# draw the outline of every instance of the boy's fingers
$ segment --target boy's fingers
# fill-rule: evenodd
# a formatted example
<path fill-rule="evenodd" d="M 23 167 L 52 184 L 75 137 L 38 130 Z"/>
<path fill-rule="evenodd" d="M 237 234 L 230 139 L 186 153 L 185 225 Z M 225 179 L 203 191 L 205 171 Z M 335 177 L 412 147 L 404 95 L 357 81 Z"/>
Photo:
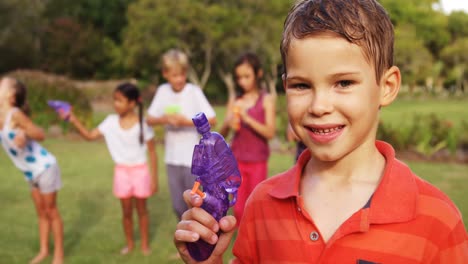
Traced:
<path fill-rule="evenodd" d="M 177 226 L 177 229 L 184 229 L 188 230 L 199 231 L 191 228 L 197 228 L 201 226 L 211 231 L 211 233 L 215 233 L 219 231 L 219 225 L 215 219 L 207 212 L 203 208 L 194 207 L 184 212 L 181 218 L 182 219 Z M 203 238 L 209 242 L 209 237 L 207 236 L 212 234 L 201 233 L 199 232 Z M 186 227 L 184 228 L 179 228 L 179 224 L 182 227 Z M 203 231 L 205 230 L 200 230 Z"/>
<path fill-rule="evenodd" d="M 201 236 L 197 233 L 192 231 L 187 230 L 177 229 L 174 234 L 174 240 L 176 243 L 181 242 L 193 242 L 197 241 L 200 237 Z"/>
<path fill-rule="evenodd" d="M 219 224 L 222 231 L 222 232 L 219 237 L 217 244 L 212 254 L 212 257 L 218 257 L 222 258 L 223 255 L 229 246 L 233 236 L 236 229 L 236 218 L 233 216 L 226 216 L 221 219 Z"/>
<path fill-rule="evenodd" d="M 192 220 L 182 220 L 177 224 L 177 228 L 174 234 L 174 239 L 178 241 L 190 242 L 194 242 L 200 239 L 204 240 L 211 244 L 215 244 L 218 240 L 216 233 L 212 229 L 197 222 Z"/>
<path fill-rule="evenodd" d="M 186 190 L 185 192 L 184 190 L 183 197 L 185 202 L 189 208 L 196 207 L 200 207 L 203 201 L 203 200 L 199 195 L 195 195 L 191 194 L 191 190 Z"/>

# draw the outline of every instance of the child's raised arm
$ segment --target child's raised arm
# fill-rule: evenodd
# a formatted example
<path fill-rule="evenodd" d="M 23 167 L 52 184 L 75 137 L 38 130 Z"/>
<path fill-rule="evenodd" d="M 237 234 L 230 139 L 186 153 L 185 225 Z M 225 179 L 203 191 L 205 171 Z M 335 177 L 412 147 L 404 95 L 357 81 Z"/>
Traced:
<path fill-rule="evenodd" d="M 76 117 L 72 111 L 70 111 L 69 116 L 69 122 L 77 129 L 81 136 L 85 138 L 87 140 L 95 140 L 102 137 L 102 135 L 100 131 L 96 128 L 92 130 L 88 130 Z M 67 117 L 64 115 L 60 114 L 61 118 L 64 119 Z"/>
<path fill-rule="evenodd" d="M 32 121 L 26 114 L 21 111 L 15 111 L 12 117 L 13 121 L 24 133 L 26 137 L 37 141 L 42 141 L 45 139 L 45 135 L 44 130 L 32 122 Z"/>
<path fill-rule="evenodd" d="M 224 216 L 218 223 L 210 214 L 200 207 L 203 201 L 202 197 L 190 193 L 191 190 L 186 190 L 183 195 L 185 201 L 190 208 L 182 215 L 182 219 L 177 225 L 174 235 L 174 242 L 177 249 L 182 258 L 185 263 L 223 263 L 223 255 L 229 245 L 235 230 L 236 224 L 236 220 L 234 216 Z M 192 259 L 186 245 L 187 242 L 194 242 L 200 239 L 202 239 L 211 244 L 217 243 L 211 256 L 206 261 L 198 262 Z M 218 231 L 221 231 L 218 237 Z"/>

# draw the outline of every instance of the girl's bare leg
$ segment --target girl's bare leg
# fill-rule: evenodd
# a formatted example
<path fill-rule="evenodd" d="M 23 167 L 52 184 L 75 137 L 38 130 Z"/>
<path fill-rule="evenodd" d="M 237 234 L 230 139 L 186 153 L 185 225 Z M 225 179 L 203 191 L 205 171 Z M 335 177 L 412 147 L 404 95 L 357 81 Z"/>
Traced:
<path fill-rule="evenodd" d="M 41 195 L 44 202 L 49 222 L 52 232 L 54 240 L 54 252 L 52 264 L 62 264 L 64 259 L 63 238 L 63 223 L 58 209 L 56 199 L 57 201 L 57 192 L 52 192 L 54 193 L 42 194 Z"/>
<path fill-rule="evenodd" d="M 121 250 L 121 254 L 125 255 L 132 251 L 134 247 L 133 234 L 133 223 L 132 219 L 133 209 L 133 198 L 127 198 L 123 199 L 120 199 L 121 201 L 122 210 L 123 214 L 123 226 L 124 232 L 126 239 L 127 246 L 125 247 Z"/>
<path fill-rule="evenodd" d="M 48 235 L 50 230 L 49 221 L 45 207 L 45 203 L 43 200 L 42 196 L 37 188 L 33 188 L 31 194 L 36 210 L 38 218 L 39 236 L 40 247 L 39 252 L 30 262 L 30 264 L 35 264 L 39 263 L 47 257 L 49 253 L 48 244 Z"/>
<path fill-rule="evenodd" d="M 146 205 L 146 198 L 142 199 L 136 198 L 136 203 L 137 211 L 139 219 L 140 234 L 141 238 L 141 249 L 144 255 L 149 255 L 150 253 L 149 241 L 148 236 L 149 216 L 148 211 Z"/>

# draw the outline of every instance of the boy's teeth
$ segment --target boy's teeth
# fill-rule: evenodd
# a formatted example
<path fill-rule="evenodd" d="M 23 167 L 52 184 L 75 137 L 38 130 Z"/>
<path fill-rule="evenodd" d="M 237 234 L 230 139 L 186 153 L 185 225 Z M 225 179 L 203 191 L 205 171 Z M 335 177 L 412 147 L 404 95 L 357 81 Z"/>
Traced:
<path fill-rule="evenodd" d="M 322 133 L 320 134 L 324 133 L 322 134 L 329 133 L 335 131 L 339 129 L 339 127 L 336 127 L 334 128 L 320 129 L 312 128 L 312 131 L 316 133 Z"/>

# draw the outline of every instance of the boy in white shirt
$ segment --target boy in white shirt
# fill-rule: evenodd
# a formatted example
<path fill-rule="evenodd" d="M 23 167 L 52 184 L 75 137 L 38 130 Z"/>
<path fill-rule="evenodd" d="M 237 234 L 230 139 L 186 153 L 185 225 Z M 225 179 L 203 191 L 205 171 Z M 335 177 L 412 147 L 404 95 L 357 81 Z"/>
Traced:
<path fill-rule="evenodd" d="M 188 209 L 186 204 L 183 199 L 183 192 L 192 187 L 195 177 L 191 173 L 191 167 L 193 148 L 197 144 L 200 138 L 192 122 L 192 117 L 199 112 L 204 112 L 213 127 L 216 121 L 214 110 L 207 100 L 200 87 L 187 82 L 187 72 L 189 65 L 187 56 L 179 50 L 171 49 L 162 56 L 162 73 L 167 82 L 159 86 L 148 111 L 147 123 L 152 126 L 159 125 L 165 125 L 165 161 L 173 208 L 180 221 L 182 213 Z"/>

